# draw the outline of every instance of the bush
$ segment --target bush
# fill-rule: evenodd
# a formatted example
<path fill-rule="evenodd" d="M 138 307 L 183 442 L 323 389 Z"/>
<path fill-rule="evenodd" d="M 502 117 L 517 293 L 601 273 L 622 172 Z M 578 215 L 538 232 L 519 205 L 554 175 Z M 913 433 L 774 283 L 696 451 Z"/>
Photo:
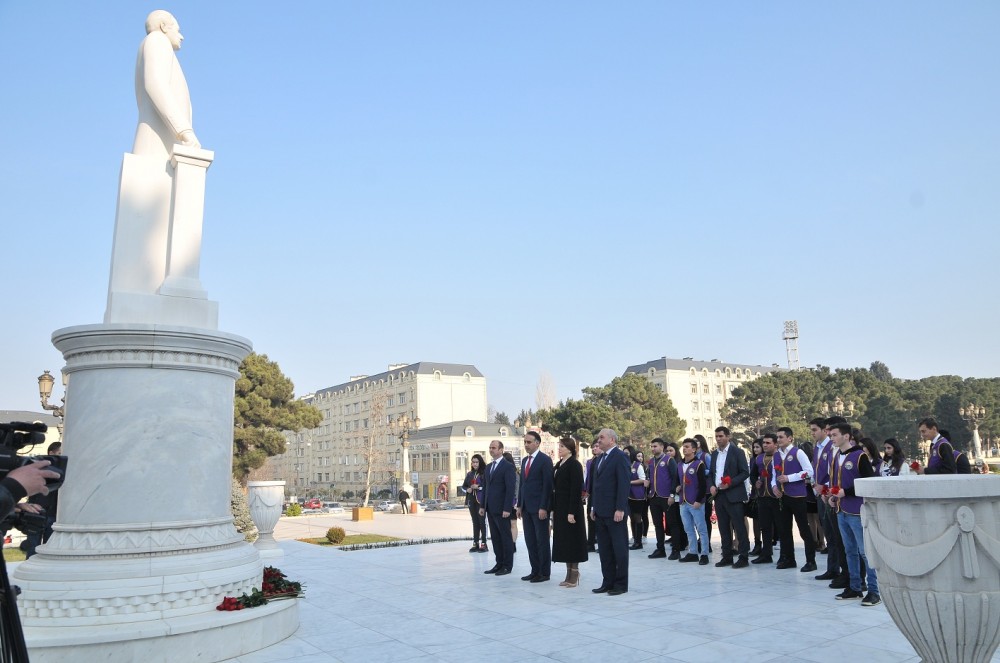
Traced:
<path fill-rule="evenodd" d="M 302 506 L 296 502 L 289 505 L 286 511 L 286 515 L 291 516 L 302 516 Z"/>
<path fill-rule="evenodd" d="M 346 533 L 344 529 L 340 527 L 330 527 L 326 533 L 326 537 L 329 542 L 334 545 L 342 543 L 346 537 Z"/>
<path fill-rule="evenodd" d="M 249 543 L 253 543 L 259 536 L 258 531 L 250 516 L 248 503 L 246 497 L 243 486 L 233 477 L 231 489 L 231 511 L 234 518 L 234 524 L 238 532 L 244 535 L 244 539 Z"/>

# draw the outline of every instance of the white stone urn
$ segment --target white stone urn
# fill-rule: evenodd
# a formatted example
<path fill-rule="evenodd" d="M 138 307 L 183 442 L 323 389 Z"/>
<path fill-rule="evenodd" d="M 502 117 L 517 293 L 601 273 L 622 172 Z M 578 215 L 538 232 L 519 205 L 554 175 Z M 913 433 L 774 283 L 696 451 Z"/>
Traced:
<path fill-rule="evenodd" d="M 881 596 L 895 623 L 925 662 L 969 663 L 990 661 L 1000 642 L 1000 476 L 950 475 L 861 479 L 856 484 L 856 494 L 866 497 L 862 513 L 866 554 L 870 564 L 876 569 Z"/>
<path fill-rule="evenodd" d="M 249 510 L 251 517 L 260 534 L 254 545 L 262 558 L 270 558 L 281 557 L 283 553 L 273 536 L 273 531 L 281 515 L 284 498 L 285 481 L 248 481 Z"/>

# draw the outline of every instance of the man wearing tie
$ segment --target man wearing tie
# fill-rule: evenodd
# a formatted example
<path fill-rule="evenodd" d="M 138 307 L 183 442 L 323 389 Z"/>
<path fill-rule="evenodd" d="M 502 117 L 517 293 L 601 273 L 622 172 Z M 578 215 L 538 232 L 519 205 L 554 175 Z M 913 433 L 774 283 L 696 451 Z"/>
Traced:
<path fill-rule="evenodd" d="M 617 447 L 617 434 L 612 429 L 602 429 L 598 436 L 598 444 L 604 453 L 594 463 L 594 475 L 589 517 L 597 524 L 597 541 L 603 577 L 601 587 L 591 590 L 595 593 L 607 593 L 610 597 L 628 592 L 628 534 L 625 516 L 631 479 L 631 464 L 626 454 Z"/>
<path fill-rule="evenodd" d="M 500 440 L 492 440 L 489 446 L 489 452 L 493 460 L 486 468 L 485 477 L 484 503 L 480 513 L 487 516 L 495 558 L 495 564 L 493 568 L 484 572 L 485 574 L 506 575 L 510 573 L 513 565 L 513 540 L 510 519 L 513 509 L 515 493 L 515 467 L 503 459 L 504 446 Z"/>
<path fill-rule="evenodd" d="M 553 487 L 553 463 L 547 454 L 539 453 L 540 435 L 535 431 L 530 431 L 523 437 L 526 455 L 522 460 L 521 479 L 518 498 L 517 512 L 523 522 L 525 541 L 532 571 L 521 579 L 535 583 L 548 581 L 550 576 L 551 556 L 548 513 L 551 506 Z"/>

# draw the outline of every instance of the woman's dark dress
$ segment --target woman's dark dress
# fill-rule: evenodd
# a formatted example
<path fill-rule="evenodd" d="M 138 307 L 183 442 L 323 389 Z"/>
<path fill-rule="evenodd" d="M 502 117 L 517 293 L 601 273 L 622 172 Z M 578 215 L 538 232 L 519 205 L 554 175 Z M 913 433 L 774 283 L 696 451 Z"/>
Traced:
<path fill-rule="evenodd" d="M 585 562 L 588 558 L 584 508 L 582 499 L 583 479 L 583 469 L 579 461 L 572 457 L 557 463 L 554 469 L 553 492 L 553 535 L 552 562 L 576 563 Z M 574 514 L 576 522 L 572 524 L 566 519 L 569 513 Z"/>

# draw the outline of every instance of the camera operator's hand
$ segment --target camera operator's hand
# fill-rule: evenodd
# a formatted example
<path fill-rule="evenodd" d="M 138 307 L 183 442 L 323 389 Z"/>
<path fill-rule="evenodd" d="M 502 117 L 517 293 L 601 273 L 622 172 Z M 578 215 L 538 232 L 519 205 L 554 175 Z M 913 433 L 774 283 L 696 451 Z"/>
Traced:
<path fill-rule="evenodd" d="M 26 492 L 28 497 L 39 493 L 47 496 L 48 490 L 45 483 L 46 479 L 56 479 L 60 477 L 59 473 L 52 470 L 44 469 L 52 463 L 46 460 L 31 463 L 27 465 L 17 468 L 9 472 L 6 478 L 12 479 L 21 485 Z"/>
<path fill-rule="evenodd" d="M 15 510 L 18 511 L 34 514 L 39 514 L 43 513 L 44 509 L 38 504 L 27 502 L 22 502 L 15 505 Z"/>

